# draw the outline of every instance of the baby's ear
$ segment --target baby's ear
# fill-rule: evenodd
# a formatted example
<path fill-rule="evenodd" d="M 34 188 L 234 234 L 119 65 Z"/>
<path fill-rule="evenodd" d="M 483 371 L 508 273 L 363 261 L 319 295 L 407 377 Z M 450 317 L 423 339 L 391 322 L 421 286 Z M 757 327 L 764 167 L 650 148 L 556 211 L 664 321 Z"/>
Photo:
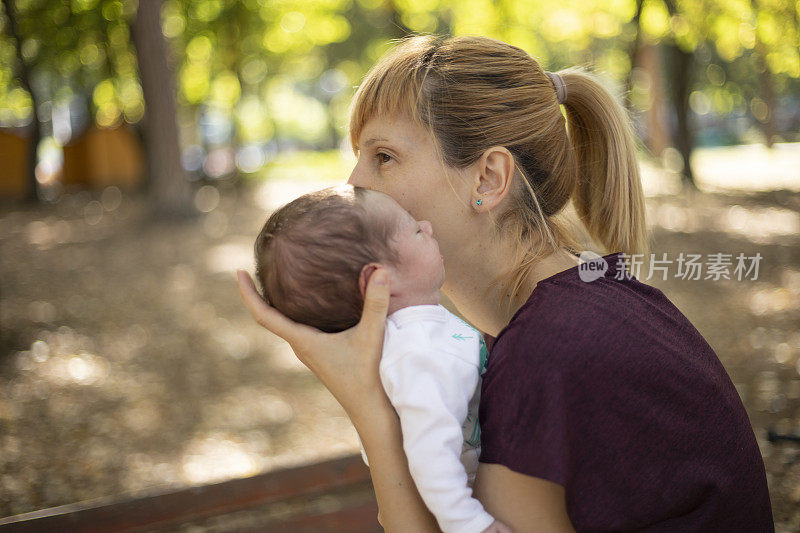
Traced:
<path fill-rule="evenodd" d="M 362 299 L 363 300 L 365 296 L 366 290 L 369 280 L 372 275 L 377 269 L 382 268 L 382 265 L 375 263 L 369 263 L 363 267 L 360 273 L 358 283 L 359 288 Z"/>

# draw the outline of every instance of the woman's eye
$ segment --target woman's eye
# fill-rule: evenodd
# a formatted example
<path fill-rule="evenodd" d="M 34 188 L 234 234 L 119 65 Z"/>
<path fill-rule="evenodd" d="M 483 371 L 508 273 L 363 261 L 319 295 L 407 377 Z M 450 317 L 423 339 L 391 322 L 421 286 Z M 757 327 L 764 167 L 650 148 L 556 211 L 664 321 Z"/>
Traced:
<path fill-rule="evenodd" d="M 392 160 L 391 156 L 385 153 L 381 152 L 380 152 L 376 154 L 376 158 L 377 158 L 379 164 L 383 164 L 387 163 Z"/>

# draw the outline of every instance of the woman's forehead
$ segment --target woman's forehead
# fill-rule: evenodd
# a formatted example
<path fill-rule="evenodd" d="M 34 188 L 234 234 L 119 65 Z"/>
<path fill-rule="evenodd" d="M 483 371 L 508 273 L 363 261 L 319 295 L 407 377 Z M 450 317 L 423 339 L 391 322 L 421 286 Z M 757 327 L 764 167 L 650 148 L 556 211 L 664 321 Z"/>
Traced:
<path fill-rule="evenodd" d="M 372 117 L 367 121 L 358 138 L 359 148 L 367 148 L 372 144 L 379 142 L 390 142 L 399 144 L 410 147 L 420 142 L 424 142 L 424 138 L 427 137 L 427 132 L 421 127 L 413 122 L 407 117 L 403 115 L 399 115 L 395 117 L 382 115 Z"/>

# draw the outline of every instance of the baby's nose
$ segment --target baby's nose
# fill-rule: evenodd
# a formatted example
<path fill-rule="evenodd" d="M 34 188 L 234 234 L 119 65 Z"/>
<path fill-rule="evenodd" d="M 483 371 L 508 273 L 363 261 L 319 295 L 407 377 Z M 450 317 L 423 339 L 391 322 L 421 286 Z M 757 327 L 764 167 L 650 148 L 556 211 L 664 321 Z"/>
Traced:
<path fill-rule="evenodd" d="M 433 236 L 433 229 L 431 223 L 427 221 L 420 221 L 420 224 L 425 232 L 431 236 Z"/>

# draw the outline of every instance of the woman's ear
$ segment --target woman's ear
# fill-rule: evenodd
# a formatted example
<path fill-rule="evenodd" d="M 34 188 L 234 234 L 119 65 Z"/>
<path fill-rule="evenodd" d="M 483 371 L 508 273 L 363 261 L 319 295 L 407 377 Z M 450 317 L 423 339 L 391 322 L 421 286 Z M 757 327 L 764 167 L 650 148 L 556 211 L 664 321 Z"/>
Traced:
<path fill-rule="evenodd" d="M 515 163 L 513 154 L 504 146 L 492 146 L 486 150 L 476 162 L 476 173 L 474 185 L 472 191 L 471 206 L 479 212 L 488 211 L 498 206 L 505 198 L 510 190 L 515 171 Z"/>

